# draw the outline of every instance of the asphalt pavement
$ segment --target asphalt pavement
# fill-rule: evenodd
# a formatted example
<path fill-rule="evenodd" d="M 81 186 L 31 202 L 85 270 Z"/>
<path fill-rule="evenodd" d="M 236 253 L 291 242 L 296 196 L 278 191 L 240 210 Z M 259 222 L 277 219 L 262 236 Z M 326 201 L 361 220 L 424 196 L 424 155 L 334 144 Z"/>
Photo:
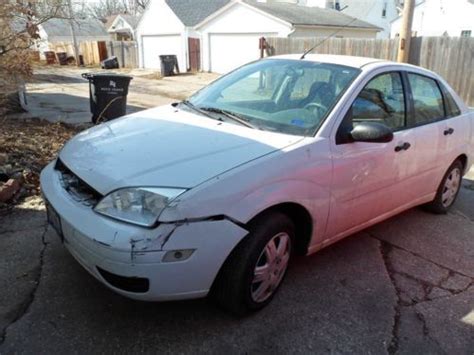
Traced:
<path fill-rule="evenodd" d="M 163 303 L 145 303 L 129 300 L 113 293 L 90 276 L 64 249 L 55 233 L 47 226 L 43 205 L 37 197 L 27 201 L 10 214 L 0 218 L 0 330 L 0 354 L 21 353 L 134 353 L 149 352 L 172 353 L 284 353 L 445 354 L 473 354 L 474 344 L 474 180 L 472 172 L 464 184 L 453 212 L 443 216 L 433 215 L 416 208 L 346 239 L 314 255 L 295 259 L 280 291 L 270 305 L 260 312 L 244 318 L 236 318 L 222 311 L 206 300 Z"/>

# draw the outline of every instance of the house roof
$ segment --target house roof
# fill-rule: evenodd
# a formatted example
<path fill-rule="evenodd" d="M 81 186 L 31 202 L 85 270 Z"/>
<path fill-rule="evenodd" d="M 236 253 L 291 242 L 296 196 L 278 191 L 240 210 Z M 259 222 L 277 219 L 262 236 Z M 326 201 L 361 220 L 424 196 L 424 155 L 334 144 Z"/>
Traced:
<path fill-rule="evenodd" d="M 230 2 L 232 0 L 198 0 L 200 1 L 192 0 L 166 0 L 166 2 L 171 9 L 180 20 L 185 26 L 195 26 Z"/>
<path fill-rule="evenodd" d="M 77 37 L 78 36 L 107 36 L 109 35 L 103 23 L 98 20 L 94 19 L 75 19 L 74 22 Z M 41 24 L 44 30 L 48 36 L 66 36 L 70 34 L 70 24 L 69 20 L 65 19 L 51 19 Z"/>
<path fill-rule="evenodd" d="M 254 0 L 243 0 L 243 2 L 271 15 L 287 22 L 293 25 L 322 26 L 357 28 L 380 30 L 380 28 L 367 22 L 360 20 L 336 10 L 314 7 L 301 6 L 296 4 L 276 2 L 261 2 Z"/>
<path fill-rule="evenodd" d="M 135 29 L 137 26 L 139 22 L 139 17 L 128 14 L 120 14 L 119 16 L 123 18 L 131 27 Z"/>
<path fill-rule="evenodd" d="M 119 16 L 121 18 L 133 28 L 131 29 L 136 29 L 140 19 L 139 17 L 128 14 L 116 14 L 118 15 L 113 15 L 106 18 L 105 21 L 105 28 L 110 32 L 119 32 L 123 29 L 120 29 L 116 30 L 116 27 L 112 28 L 113 25 Z"/>
<path fill-rule="evenodd" d="M 102 22 L 103 22 L 107 30 L 110 28 L 118 15 L 112 15 L 104 18 Z"/>

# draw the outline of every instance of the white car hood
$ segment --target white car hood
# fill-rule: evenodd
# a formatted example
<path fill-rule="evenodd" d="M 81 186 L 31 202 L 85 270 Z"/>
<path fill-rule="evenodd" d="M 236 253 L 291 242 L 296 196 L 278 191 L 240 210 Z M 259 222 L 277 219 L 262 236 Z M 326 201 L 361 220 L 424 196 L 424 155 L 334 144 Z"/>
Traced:
<path fill-rule="evenodd" d="M 68 142 L 60 153 L 60 158 L 65 165 L 89 185 L 102 194 L 106 194 L 113 190 L 124 187 L 143 186 L 154 186 L 191 188 L 205 181 L 240 165 L 300 141 L 302 137 L 269 132 L 253 129 L 230 123 L 224 123 L 169 106 L 165 106 L 144 111 L 95 127 L 81 133 Z"/>

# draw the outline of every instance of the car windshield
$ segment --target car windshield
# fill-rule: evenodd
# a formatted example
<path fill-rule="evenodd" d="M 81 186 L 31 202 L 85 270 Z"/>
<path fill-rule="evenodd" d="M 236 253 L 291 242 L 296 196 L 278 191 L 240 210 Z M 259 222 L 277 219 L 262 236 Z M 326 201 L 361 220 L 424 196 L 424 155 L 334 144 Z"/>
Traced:
<path fill-rule="evenodd" d="M 238 69 L 223 77 L 201 90 L 186 101 L 189 106 L 218 119 L 231 121 L 245 125 L 249 127 L 265 130 L 305 136 L 314 134 L 348 86 L 361 71 L 358 69 L 339 65 L 299 60 L 269 59 L 249 64 Z"/>

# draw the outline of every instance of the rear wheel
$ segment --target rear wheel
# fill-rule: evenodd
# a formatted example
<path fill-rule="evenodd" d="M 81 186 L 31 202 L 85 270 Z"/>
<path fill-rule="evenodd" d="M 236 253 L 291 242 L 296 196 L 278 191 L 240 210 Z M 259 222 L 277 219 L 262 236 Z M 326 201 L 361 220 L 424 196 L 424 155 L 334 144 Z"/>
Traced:
<path fill-rule="evenodd" d="M 461 161 L 457 160 L 450 167 L 443 178 L 437 191 L 435 199 L 430 203 L 424 206 L 429 210 L 434 213 L 441 214 L 447 213 L 454 203 L 456 199 L 461 187 L 462 179 L 463 165 Z"/>
<path fill-rule="evenodd" d="M 270 212 L 250 224 L 250 234 L 239 244 L 226 261 L 216 280 L 213 290 L 213 294 L 217 302 L 226 309 L 236 314 L 240 315 L 263 308 L 270 302 L 284 279 L 290 259 L 294 237 L 294 226 L 291 220 L 284 214 L 277 212 Z"/>

